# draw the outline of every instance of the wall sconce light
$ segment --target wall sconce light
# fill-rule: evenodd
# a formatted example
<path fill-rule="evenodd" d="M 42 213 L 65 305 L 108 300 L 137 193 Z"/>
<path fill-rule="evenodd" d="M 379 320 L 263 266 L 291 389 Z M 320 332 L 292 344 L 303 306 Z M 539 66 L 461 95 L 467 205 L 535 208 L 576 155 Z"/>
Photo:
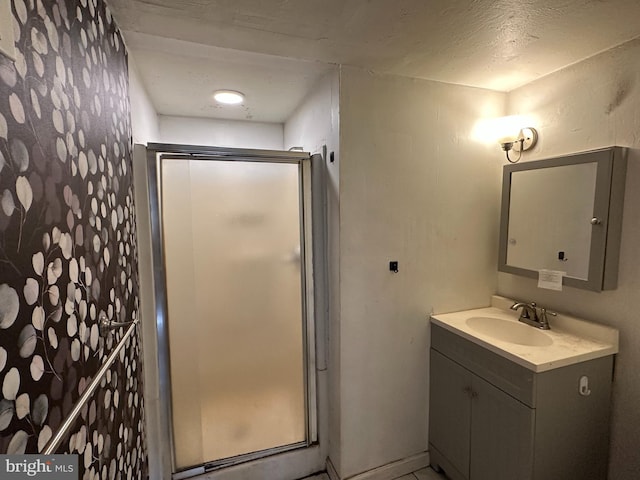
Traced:
<path fill-rule="evenodd" d="M 511 163 L 517 163 L 520 159 L 522 155 L 522 152 L 530 149 L 534 147 L 538 138 L 538 134 L 536 129 L 532 127 L 526 127 L 521 129 L 514 135 L 510 135 L 502 138 L 499 142 L 503 150 L 505 151 L 507 160 Z M 519 153 L 517 159 L 511 159 L 508 153 L 512 150 Z"/>

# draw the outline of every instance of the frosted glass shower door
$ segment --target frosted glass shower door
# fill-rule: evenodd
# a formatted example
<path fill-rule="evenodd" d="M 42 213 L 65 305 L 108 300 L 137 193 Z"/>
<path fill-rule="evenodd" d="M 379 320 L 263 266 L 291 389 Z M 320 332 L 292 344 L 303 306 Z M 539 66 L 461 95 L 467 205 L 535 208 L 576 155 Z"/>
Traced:
<path fill-rule="evenodd" d="M 299 164 L 211 160 L 169 159 L 160 162 L 161 205 L 167 302 L 174 464 L 178 470 L 252 453 L 305 442 L 307 424 L 305 407 L 304 288 L 301 248 L 301 182 Z"/>

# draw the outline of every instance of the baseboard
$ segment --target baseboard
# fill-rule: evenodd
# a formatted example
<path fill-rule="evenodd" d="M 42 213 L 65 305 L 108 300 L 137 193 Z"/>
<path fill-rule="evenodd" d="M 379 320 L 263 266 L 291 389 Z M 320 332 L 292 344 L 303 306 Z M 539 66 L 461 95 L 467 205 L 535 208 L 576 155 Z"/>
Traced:
<path fill-rule="evenodd" d="M 328 475 L 330 480 L 340 480 L 340 478 L 336 471 L 336 470 L 332 463 L 330 458 L 327 457 L 326 465 L 327 475 Z"/>
<path fill-rule="evenodd" d="M 429 452 L 427 451 L 416 455 L 375 468 L 344 479 L 345 480 L 392 480 L 402 476 L 427 467 L 430 463 Z M 331 480 L 342 480 L 337 473 L 335 468 L 331 462 L 330 457 L 327 460 L 327 474 Z"/>

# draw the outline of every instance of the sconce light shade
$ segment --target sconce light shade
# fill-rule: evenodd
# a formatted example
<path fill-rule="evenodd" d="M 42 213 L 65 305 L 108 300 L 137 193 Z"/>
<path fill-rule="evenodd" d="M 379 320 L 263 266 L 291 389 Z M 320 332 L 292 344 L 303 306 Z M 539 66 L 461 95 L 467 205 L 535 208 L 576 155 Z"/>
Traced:
<path fill-rule="evenodd" d="M 526 127 L 519 130 L 518 135 L 509 139 L 508 137 L 502 138 L 499 142 L 506 155 L 507 160 L 511 163 L 517 163 L 520 159 L 522 155 L 522 152 L 533 148 L 537 142 L 538 136 L 537 130 L 532 127 Z M 509 152 L 513 150 L 519 153 L 518 157 L 515 159 L 510 158 Z"/>

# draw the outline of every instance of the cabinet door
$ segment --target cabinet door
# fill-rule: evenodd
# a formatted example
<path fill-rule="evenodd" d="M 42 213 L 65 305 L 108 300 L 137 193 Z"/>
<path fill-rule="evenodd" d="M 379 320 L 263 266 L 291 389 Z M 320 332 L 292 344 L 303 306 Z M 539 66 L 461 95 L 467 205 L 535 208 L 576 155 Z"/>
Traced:
<path fill-rule="evenodd" d="M 528 480 L 532 478 L 533 446 L 535 411 L 477 376 L 473 375 L 472 386 L 473 391 L 472 400 L 471 441 L 470 480 Z"/>
<path fill-rule="evenodd" d="M 461 475 L 465 478 L 469 478 L 469 456 L 470 446 L 469 435 L 471 416 L 470 388 L 472 375 L 469 371 L 432 349 L 431 351 L 429 441 L 433 446 L 458 472 L 447 472 L 448 476 L 456 479 Z"/>

